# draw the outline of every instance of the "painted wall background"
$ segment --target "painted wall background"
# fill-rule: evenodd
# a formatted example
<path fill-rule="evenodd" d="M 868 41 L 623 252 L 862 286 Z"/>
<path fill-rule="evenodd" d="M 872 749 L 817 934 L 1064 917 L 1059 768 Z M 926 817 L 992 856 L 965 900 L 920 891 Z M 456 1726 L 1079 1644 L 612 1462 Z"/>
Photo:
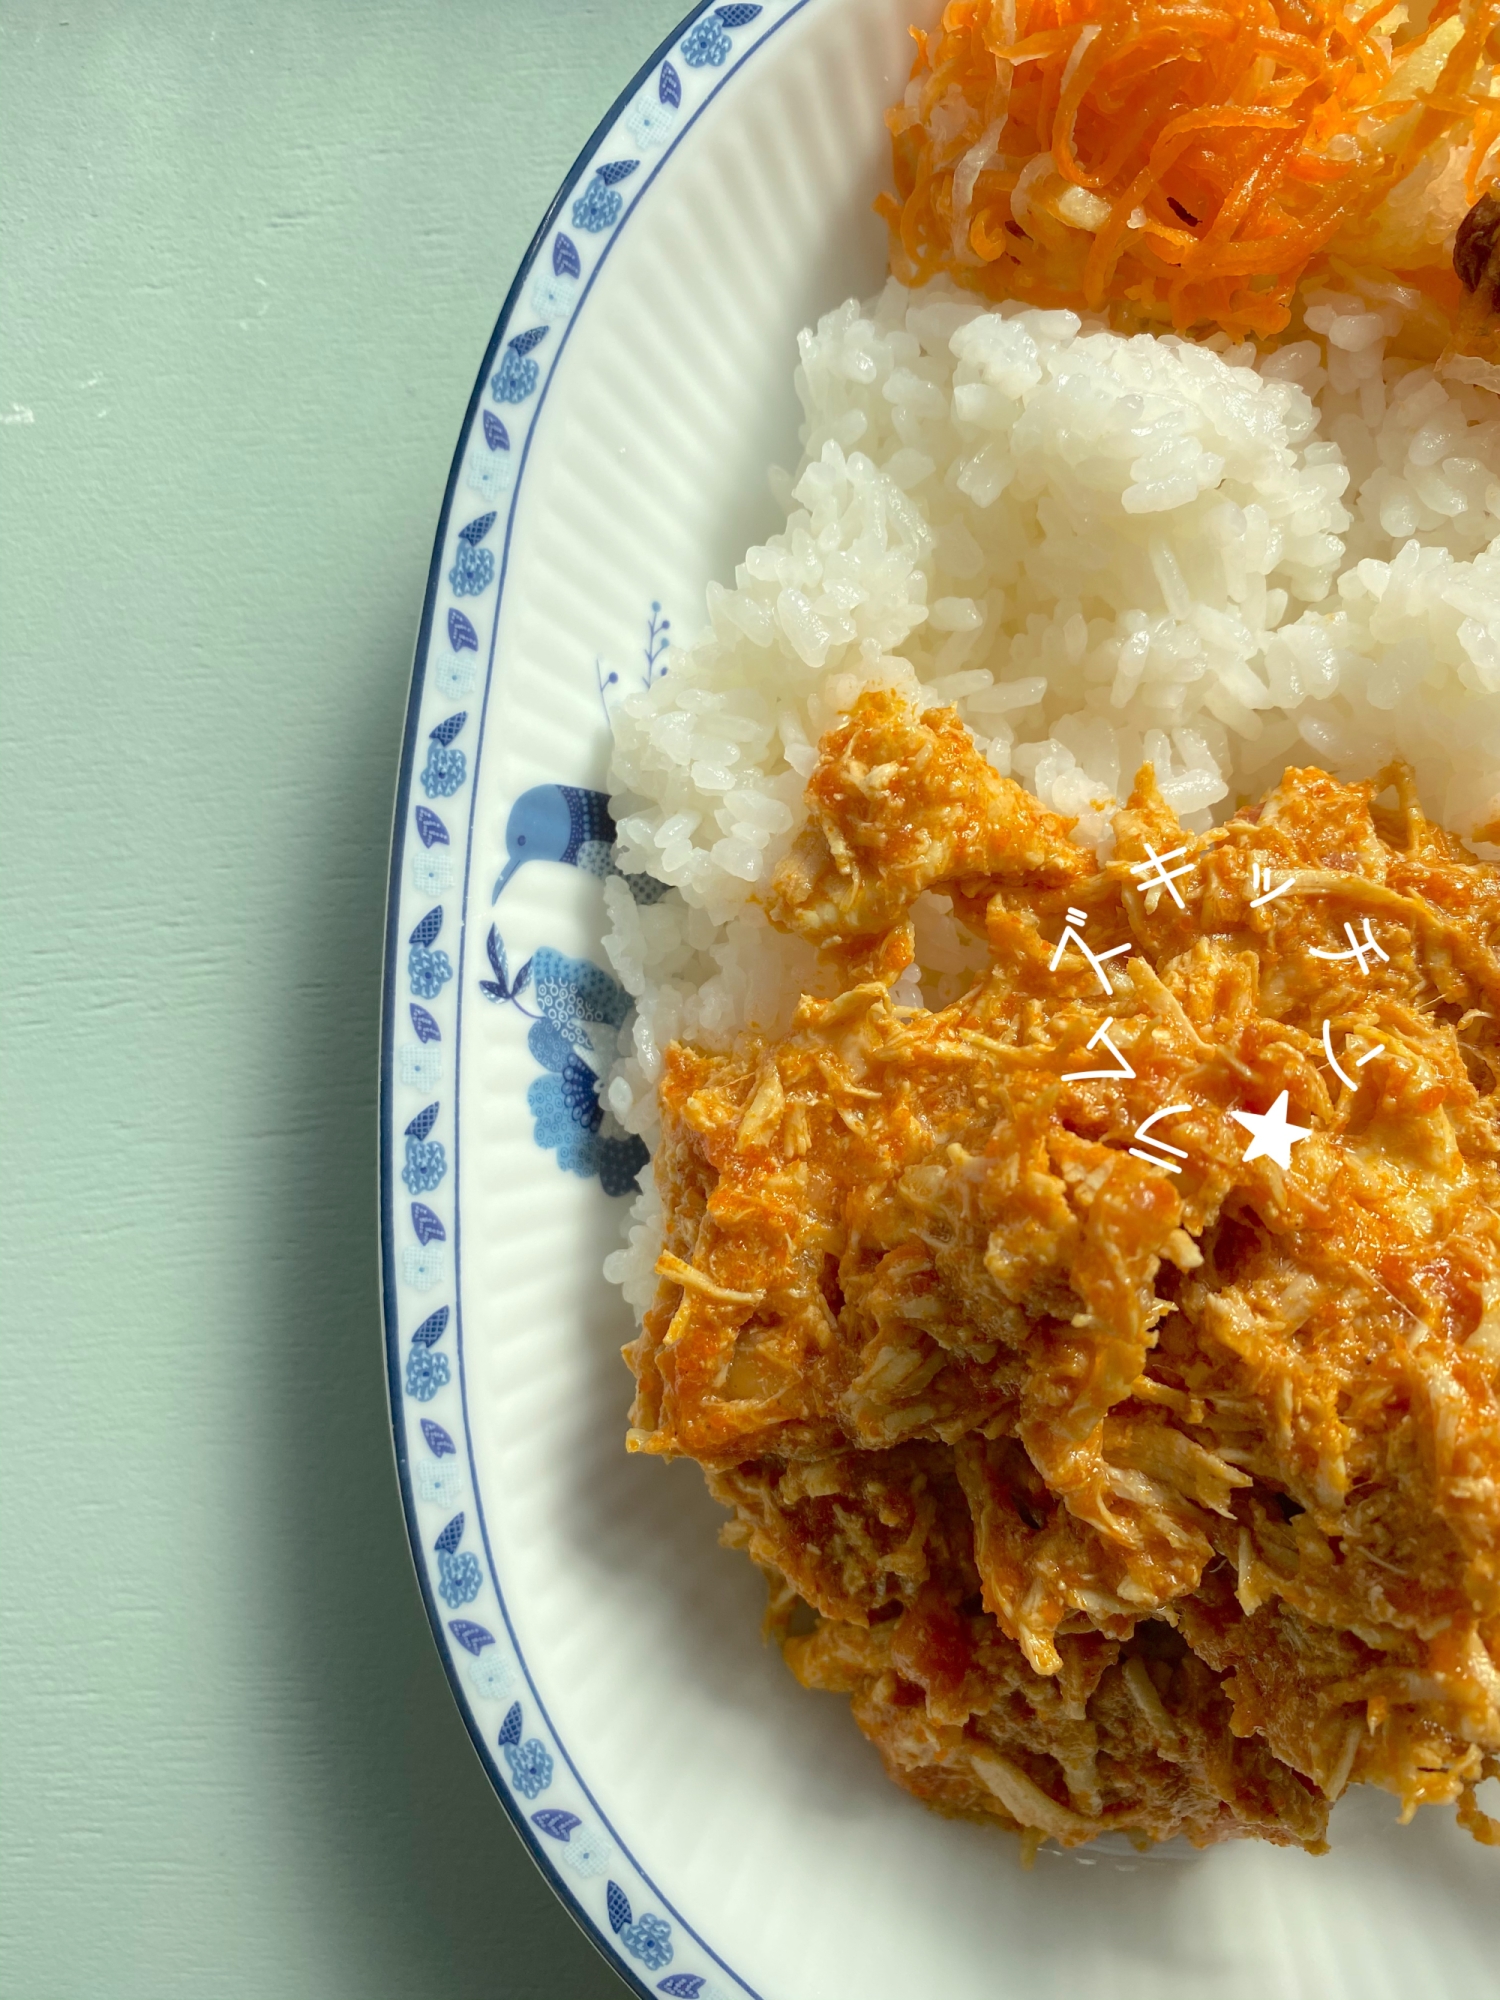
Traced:
<path fill-rule="evenodd" d="M 436 510 L 470 384 L 516 262 L 574 152 L 686 0 L 0 0 L 0 651 L 3 655 L 3 1287 L 0 1961 L 8 1991 L 32 2000 L 606 1996 L 623 1990 L 550 1897 L 490 1794 L 447 1693 L 410 1572 L 385 1432 L 375 1255 L 374 1086 L 383 887 L 400 720 Z"/>

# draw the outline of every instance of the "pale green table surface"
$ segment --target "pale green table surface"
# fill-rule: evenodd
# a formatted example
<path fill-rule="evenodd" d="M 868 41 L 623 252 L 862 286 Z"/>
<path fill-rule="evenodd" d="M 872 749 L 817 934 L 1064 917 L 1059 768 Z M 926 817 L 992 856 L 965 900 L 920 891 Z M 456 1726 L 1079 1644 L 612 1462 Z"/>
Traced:
<path fill-rule="evenodd" d="M 374 1107 L 381 930 L 390 810 L 413 637 L 443 481 L 473 378 L 517 260 L 578 147 L 687 0 L 0 0 L 0 642 L 3 646 L 4 1364 L 0 1989 L 19 2000 L 459 2000 L 470 1994 L 584 2000 L 624 1991 L 537 1876 L 479 1768 L 447 1691 L 409 1567 L 387 1435 L 376 1276 Z"/>

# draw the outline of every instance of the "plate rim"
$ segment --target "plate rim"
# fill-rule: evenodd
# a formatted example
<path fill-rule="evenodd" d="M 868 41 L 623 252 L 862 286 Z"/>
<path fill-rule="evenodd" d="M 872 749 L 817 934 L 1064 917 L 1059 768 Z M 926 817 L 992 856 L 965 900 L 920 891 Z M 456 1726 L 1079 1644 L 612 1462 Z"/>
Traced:
<path fill-rule="evenodd" d="M 387 869 L 377 1103 L 377 1218 L 387 1417 L 408 1548 L 417 1587 L 451 1695 L 486 1778 L 535 1867 L 584 1936 L 632 1994 L 655 2000 L 655 1991 L 571 1882 L 528 1818 L 523 1801 L 505 1781 L 476 1705 L 459 1676 L 419 1519 L 403 1389 L 397 1278 L 396 1066 L 404 868 L 412 847 L 409 817 L 438 606 L 455 502 L 491 371 L 566 203 L 632 104 L 700 18 L 720 8 L 720 0 L 696 0 L 621 88 L 575 155 L 519 259 L 484 352 L 462 417 L 439 508 L 415 638 L 394 795 Z M 453 1180 L 454 1312 L 464 1449 L 488 1575 L 520 1673 L 556 1748 L 595 1815 L 635 1874 L 700 1951 L 749 2000 L 761 2000 L 744 1974 L 736 1971 L 650 1875 L 601 1806 L 547 1711 L 517 1637 L 490 1542 L 474 1461 L 463 1353 L 460 1236 L 457 1202 L 460 1152 L 457 1109 L 469 894 L 477 807 L 472 793 L 467 811 L 455 982 Z M 516 454 L 515 491 L 508 505 L 477 732 L 475 776 L 495 674 L 499 621 L 512 537 L 521 511 L 520 481 L 553 373 L 592 283 L 615 238 L 611 233 L 558 334 L 552 365 Z M 816 0 L 774 0 L 760 29 L 692 107 L 641 183 L 642 192 L 724 87 L 776 32 L 813 7 Z M 695 1991 L 690 1975 L 669 1990 Z"/>
<path fill-rule="evenodd" d="M 617 1951 L 542 1843 L 501 1774 L 472 1705 L 458 1679 L 421 1538 L 404 1424 L 396 1279 L 394 1061 L 397 1024 L 403 862 L 430 647 L 454 503 L 476 417 L 500 347 L 565 204 L 613 128 L 698 19 L 716 8 L 720 0 L 696 0 L 641 63 L 608 106 L 571 162 L 520 258 L 486 346 L 461 420 L 441 499 L 416 631 L 392 808 L 383 939 L 377 1104 L 377 1227 L 387 1423 L 412 1571 L 449 1692 L 484 1775 L 534 1866 L 583 1935 L 624 1985 L 643 2000 L 658 2000 L 654 1989 Z M 611 1838 L 683 1930 L 749 2000 L 764 2000 L 756 1988 L 726 1961 L 651 1877 L 602 1810 L 547 1714 L 515 1637 L 484 1523 L 477 1481 L 473 1484 L 485 1558 L 516 1657 L 550 1733 Z M 790 0 L 731 63 L 662 152 L 662 165 L 723 87 L 776 30 L 806 10 L 814 0 Z M 461 899 L 454 1048 L 457 1059 L 473 824 L 470 808 Z M 519 503 L 519 490 L 507 523 L 478 737 L 482 744 L 511 533 Z M 454 1208 L 454 1317 L 461 1324 L 458 1210 Z M 466 1434 L 469 1427 L 461 1343 L 459 1376 Z M 516 486 L 530 450 L 535 419 L 519 455 Z M 459 1186 L 459 1143 L 454 1123 L 454 1185 Z M 571 312 L 558 347 L 559 355 L 574 322 Z"/>

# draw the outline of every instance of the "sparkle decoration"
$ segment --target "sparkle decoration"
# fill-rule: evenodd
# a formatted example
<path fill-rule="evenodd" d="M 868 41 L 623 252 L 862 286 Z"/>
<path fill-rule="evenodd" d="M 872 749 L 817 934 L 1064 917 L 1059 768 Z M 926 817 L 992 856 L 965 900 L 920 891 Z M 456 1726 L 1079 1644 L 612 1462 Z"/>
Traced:
<path fill-rule="evenodd" d="M 1287 1116 L 1289 1093 L 1284 1088 L 1267 1113 L 1257 1113 L 1235 1110 L 1229 1116 L 1252 1135 L 1252 1142 L 1241 1158 L 1246 1165 L 1259 1157 L 1269 1157 L 1283 1171 L 1290 1170 L 1292 1146 L 1312 1135 L 1312 1128 L 1301 1127 L 1291 1122 Z"/>

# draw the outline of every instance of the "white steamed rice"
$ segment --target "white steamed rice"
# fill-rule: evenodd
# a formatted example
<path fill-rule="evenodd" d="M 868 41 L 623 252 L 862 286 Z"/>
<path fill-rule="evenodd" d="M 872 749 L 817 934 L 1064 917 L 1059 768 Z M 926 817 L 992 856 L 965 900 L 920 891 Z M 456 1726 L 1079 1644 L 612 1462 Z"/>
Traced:
<path fill-rule="evenodd" d="M 722 1047 L 747 1025 L 775 1032 L 818 975 L 810 948 L 772 932 L 756 900 L 797 831 L 817 739 L 868 685 L 881 682 L 956 706 L 996 767 L 1078 822 L 1074 838 L 1108 855 L 1111 814 L 1145 761 L 1190 829 L 1226 816 L 1298 762 L 1364 778 L 1398 752 L 1414 764 L 1426 809 L 1462 834 L 1500 815 L 1500 396 L 1384 351 L 1419 301 L 1391 285 L 1310 294 L 1301 336 L 1259 359 L 1252 344 L 1116 334 L 1067 312 L 985 305 L 942 279 L 912 293 L 893 282 L 868 307 L 849 301 L 799 337 L 804 459 L 795 481 L 773 472 L 787 526 L 737 566 L 733 588 L 709 584 L 707 628 L 662 681 L 619 708 L 611 780 L 622 871 L 651 873 L 678 893 L 640 906 L 618 876 L 607 884 L 610 959 L 637 1004 L 605 1093 L 612 1118 L 654 1143 L 660 1050 L 676 1036 Z M 917 909 L 918 960 L 902 996 L 941 1004 L 988 956 L 931 895 Z M 629 1244 L 606 1267 L 638 1309 L 651 1298 L 660 1208 L 650 1184 L 633 1208 Z"/>

